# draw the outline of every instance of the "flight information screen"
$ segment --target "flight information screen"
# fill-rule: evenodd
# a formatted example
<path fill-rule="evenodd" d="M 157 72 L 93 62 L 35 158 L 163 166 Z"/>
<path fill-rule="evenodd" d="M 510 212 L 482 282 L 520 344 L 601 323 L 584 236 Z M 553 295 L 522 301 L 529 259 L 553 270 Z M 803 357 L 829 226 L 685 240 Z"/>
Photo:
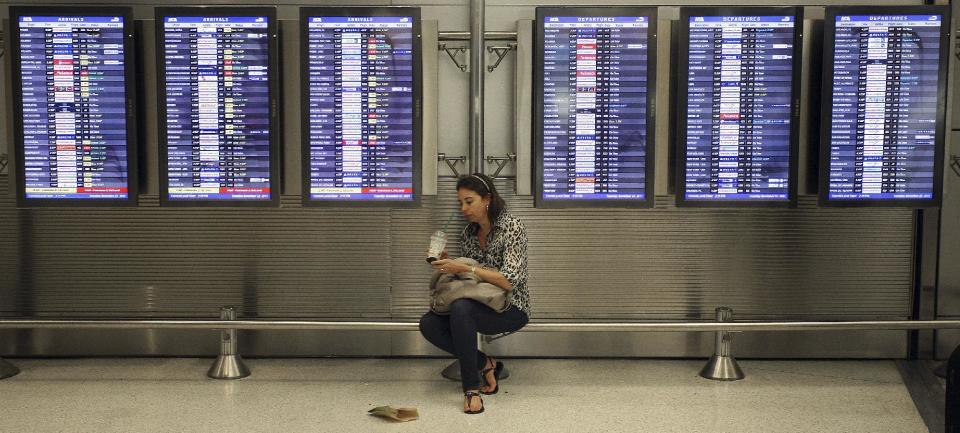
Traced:
<path fill-rule="evenodd" d="M 541 126 L 540 183 L 539 202 L 545 204 L 569 201 L 645 201 L 652 198 L 652 120 L 649 112 L 652 96 L 650 80 L 655 52 L 650 16 L 556 16 L 544 15 L 542 19 L 542 75 Z"/>
<path fill-rule="evenodd" d="M 162 16 L 162 30 L 163 94 L 165 98 L 165 200 L 170 201 L 256 201 L 269 202 L 276 193 L 271 174 L 274 170 L 271 140 L 270 16 Z"/>
<path fill-rule="evenodd" d="M 415 153 L 417 118 L 415 111 L 415 54 L 414 50 L 415 16 L 312 16 L 308 14 L 304 17 L 307 28 L 307 56 L 305 68 L 307 109 L 306 118 L 307 137 L 304 146 L 305 196 L 306 201 L 377 201 L 410 202 L 414 200 Z"/>
<path fill-rule="evenodd" d="M 794 58 L 798 23 L 795 15 L 758 16 L 753 15 L 701 16 L 691 15 L 688 20 L 686 68 L 681 74 L 687 91 L 679 96 L 684 99 L 686 110 L 682 114 L 682 141 L 684 149 L 681 155 L 683 183 L 682 196 L 685 201 L 718 201 L 789 202 L 791 195 L 792 150 L 795 146 L 793 109 L 795 72 L 799 66 L 798 59 Z"/>
<path fill-rule="evenodd" d="M 941 39 L 944 23 L 942 15 L 848 15 L 838 14 L 833 22 L 832 75 L 823 79 L 831 86 L 829 119 L 827 171 L 827 184 L 820 190 L 827 200 L 853 201 L 872 200 L 929 200 L 934 198 L 937 149 L 938 89 L 941 71 L 945 66 L 941 57 Z"/>
<path fill-rule="evenodd" d="M 22 175 L 23 195 L 24 200 L 122 201 L 130 198 L 131 164 L 128 127 L 127 87 L 130 74 L 125 59 L 130 48 L 126 42 L 124 16 L 16 16 L 17 29 L 15 39 L 18 70 L 14 74 L 19 83 L 17 105 L 22 114 L 22 142 L 17 143 Z"/>

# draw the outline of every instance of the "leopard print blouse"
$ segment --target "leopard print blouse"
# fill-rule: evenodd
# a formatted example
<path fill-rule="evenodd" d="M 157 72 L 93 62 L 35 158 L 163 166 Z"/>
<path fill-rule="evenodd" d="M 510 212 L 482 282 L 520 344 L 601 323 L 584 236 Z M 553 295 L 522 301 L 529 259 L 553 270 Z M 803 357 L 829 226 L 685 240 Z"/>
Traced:
<path fill-rule="evenodd" d="M 509 300 L 515 307 L 529 315 L 531 310 L 529 294 L 527 288 L 527 239 L 524 225 L 520 220 L 503 210 L 494 223 L 493 228 L 487 237 L 486 249 L 481 249 L 477 235 L 480 228 L 479 224 L 472 223 L 467 225 L 461 233 L 460 240 L 461 254 L 465 257 L 473 258 L 485 267 L 495 268 L 511 282 L 513 289 L 510 293 Z"/>

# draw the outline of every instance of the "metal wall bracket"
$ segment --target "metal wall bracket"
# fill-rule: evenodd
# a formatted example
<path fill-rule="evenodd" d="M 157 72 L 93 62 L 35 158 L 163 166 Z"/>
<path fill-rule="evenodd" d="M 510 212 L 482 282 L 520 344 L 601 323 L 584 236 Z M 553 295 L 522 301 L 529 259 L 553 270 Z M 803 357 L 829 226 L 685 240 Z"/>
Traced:
<path fill-rule="evenodd" d="M 487 66 L 488 72 L 493 72 L 500 64 L 508 53 L 517 49 L 517 43 L 512 43 L 506 46 L 488 46 L 486 50 L 490 53 L 495 53 L 498 57 L 496 61 L 493 65 Z"/>
<path fill-rule="evenodd" d="M 954 173 L 959 177 L 960 177 L 960 155 L 951 155 L 951 161 L 950 166 Z"/>
<path fill-rule="evenodd" d="M 438 153 L 438 162 L 445 162 L 450 169 L 453 173 L 455 177 L 461 176 L 456 168 L 456 164 L 459 162 L 465 165 L 466 161 L 466 156 L 450 157 L 446 156 L 445 153 Z"/>
<path fill-rule="evenodd" d="M 509 153 L 503 157 L 487 156 L 485 159 L 487 163 L 497 163 L 497 168 L 495 172 L 490 178 L 497 178 L 500 173 L 506 165 L 510 162 L 516 162 L 516 153 Z"/>
<path fill-rule="evenodd" d="M 458 55 L 466 53 L 468 48 L 464 46 L 454 46 L 448 47 L 446 43 L 442 42 L 438 44 L 438 48 L 446 53 L 453 62 L 462 72 L 466 72 L 468 65 L 465 63 L 461 64 L 457 59 Z"/>

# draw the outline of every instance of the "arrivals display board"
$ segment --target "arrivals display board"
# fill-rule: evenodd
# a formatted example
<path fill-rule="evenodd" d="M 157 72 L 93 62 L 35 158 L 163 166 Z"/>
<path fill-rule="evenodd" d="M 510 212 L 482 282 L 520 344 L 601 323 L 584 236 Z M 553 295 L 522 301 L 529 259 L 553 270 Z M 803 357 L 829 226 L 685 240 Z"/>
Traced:
<path fill-rule="evenodd" d="M 161 205 L 201 206 L 222 205 L 269 206 L 279 205 L 279 116 L 277 75 L 278 43 L 274 8 L 156 8 L 158 83 L 160 99 L 160 155 Z"/>
<path fill-rule="evenodd" d="M 133 26 L 130 8 L 88 7 L 10 7 L 12 41 L 14 142 L 18 206 L 136 206 L 138 189 L 133 70 Z"/>
<path fill-rule="evenodd" d="M 421 132 L 420 12 L 418 8 L 398 7 L 371 8 L 301 8 L 302 141 L 303 201 L 307 206 L 410 206 L 419 204 Z"/>

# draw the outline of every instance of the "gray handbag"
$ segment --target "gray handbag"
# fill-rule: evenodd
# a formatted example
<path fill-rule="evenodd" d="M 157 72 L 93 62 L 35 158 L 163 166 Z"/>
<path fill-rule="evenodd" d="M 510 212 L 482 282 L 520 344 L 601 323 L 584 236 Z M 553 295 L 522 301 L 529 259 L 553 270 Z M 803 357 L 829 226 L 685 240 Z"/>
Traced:
<path fill-rule="evenodd" d="M 507 299 L 507 292 L 499 287 L 489 283 L 481 282 L 478 276 L 471 272 L 465 272 L 454 274 L 436 272 L 431 281 L 430 308 L 434 313 L 444 315 L 450 313 L 450 306 L 455 300 L 463 298 L 473 299 L 480 302 L 499 313 L 507 310 L 510 305 Z M 454 260 L 472 266 L 479 266 L 478 262 L 470 258 L 462 257 Z"/>

